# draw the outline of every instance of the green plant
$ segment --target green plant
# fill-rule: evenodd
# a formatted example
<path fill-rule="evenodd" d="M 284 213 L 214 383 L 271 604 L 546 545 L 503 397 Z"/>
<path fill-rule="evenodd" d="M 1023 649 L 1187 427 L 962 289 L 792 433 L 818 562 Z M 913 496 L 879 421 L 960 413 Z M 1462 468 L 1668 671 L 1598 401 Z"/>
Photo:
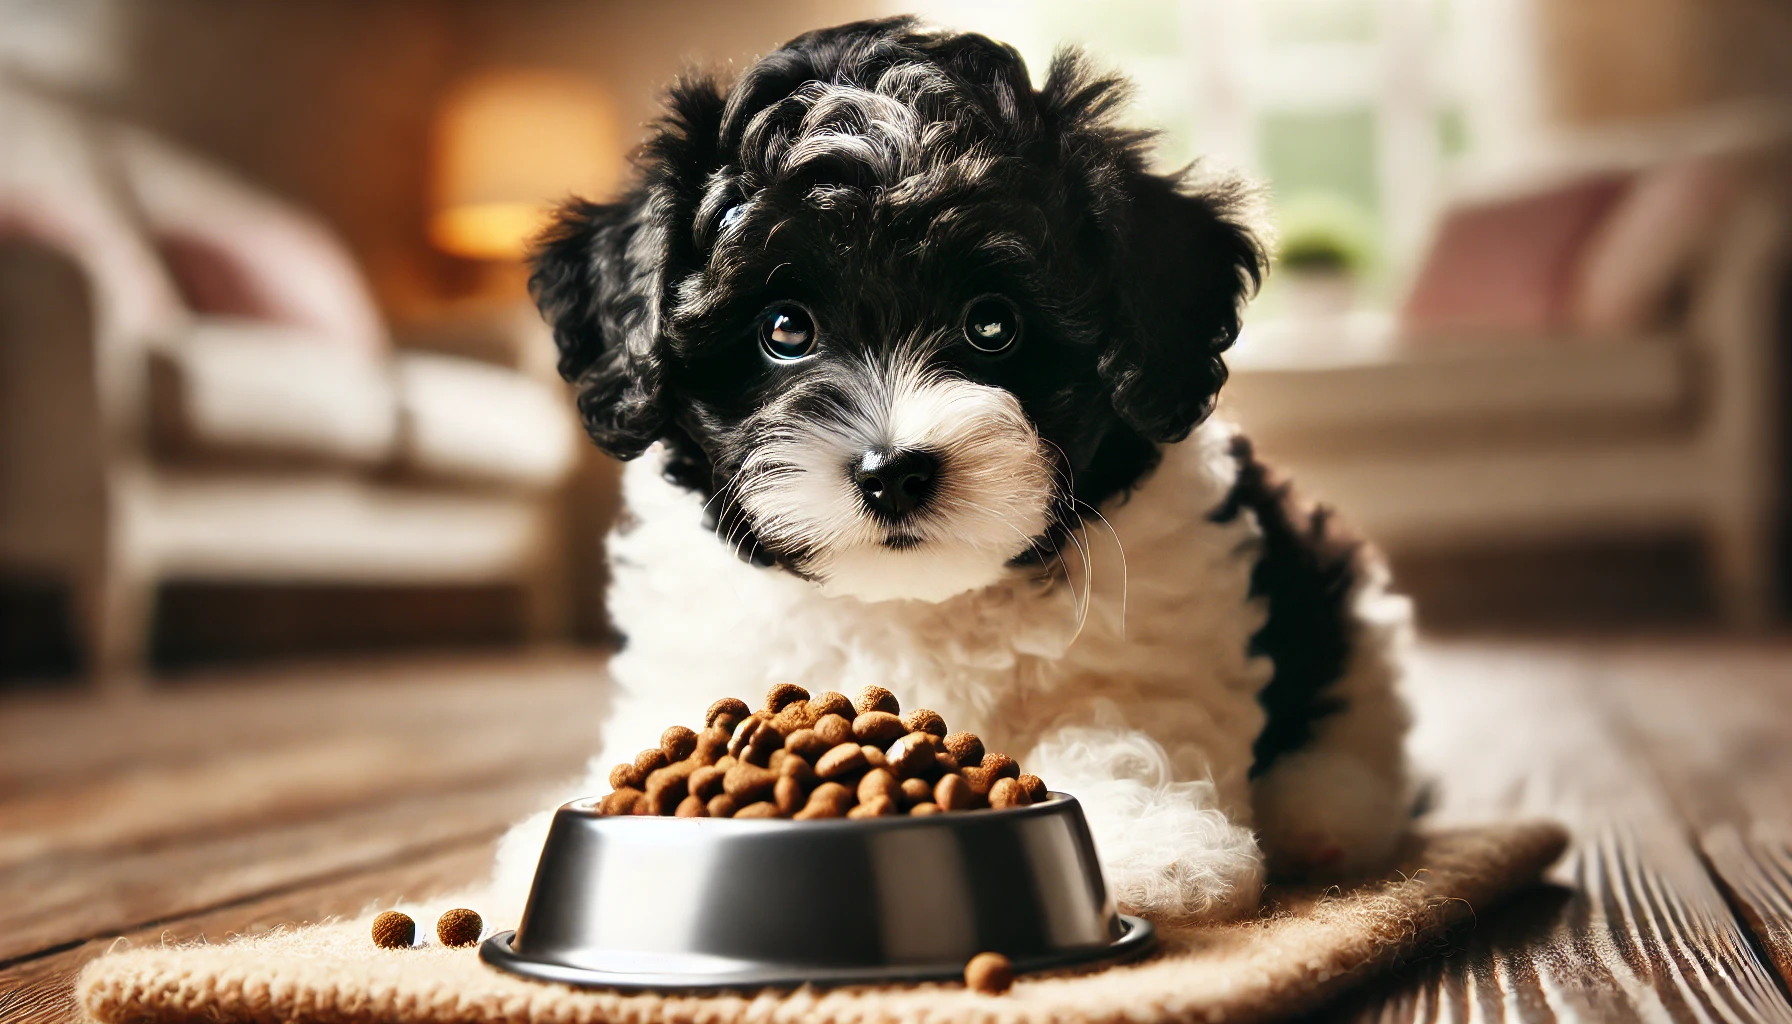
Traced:
<path fill-rule="evenodd" d="M 1286 271 L 1361 275 L 1372 266 L 1377 256 L 1376 233 L 1373 219 L 1354 202 L 1333 193 L 1305 193 L 1278 204 L 1276 214 L 1278 228 L 1277 263 Z"/>

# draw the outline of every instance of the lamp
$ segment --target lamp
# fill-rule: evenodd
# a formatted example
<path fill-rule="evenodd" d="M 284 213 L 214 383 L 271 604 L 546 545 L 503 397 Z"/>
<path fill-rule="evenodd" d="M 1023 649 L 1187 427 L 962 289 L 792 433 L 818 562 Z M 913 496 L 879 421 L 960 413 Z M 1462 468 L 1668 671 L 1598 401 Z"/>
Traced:
<path fill-rule="evenodd" d="M 435 121 L 433 201 L 427 232 L 432 243 L 447 253 L 479 260 L 516 260 L 522 256 L 553 203 L 571 194 L 601 197 L 616 185 L 624 165 L 615 110 L 607 95 L 593 83 L 574 75 L 543 71 L 504 70 L 480 73 L 457 84 L 444 99 Z"/>

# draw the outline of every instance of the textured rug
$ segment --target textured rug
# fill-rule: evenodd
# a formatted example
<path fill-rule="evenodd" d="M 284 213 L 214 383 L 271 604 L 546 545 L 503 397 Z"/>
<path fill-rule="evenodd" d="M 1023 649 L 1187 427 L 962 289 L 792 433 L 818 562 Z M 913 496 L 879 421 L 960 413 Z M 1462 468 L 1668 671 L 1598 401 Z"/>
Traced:
<path fill-rule="evenodd" d="M 958 985 L 838 988 L 701 996 L 616 993 L 525 981 L 486 967 L 471 948 L 377 949 L 368 938 L 371 916 L 215 945 L 168 946 L 114 952 L 88 965 L 77 986 L 85 1012 L 103 1022 L 314 1022 L 318 1024 L 644 1024 L 762 1022 L 769 1024 L 864 1024 L 905 1021 L 1040 1024 L 1070 1020 L 1093 1022 L 1201 1021 L 1230 1024 L 1281 1019 L 1313 1008 L 1397 962 L 1433 949 L 1445 930 L 1471 921 L 1514 892 L 1534 883 L 1565 847 L 1566 835 L 1553 824 L 1516 824 L 1432 833 L 1413 838 L 1398 871 L 1384 880 L 1341 890 L 1270 889 L 1262 915 L 1239 923 L 1192 927 L 1160 926 L 1161 949 L 1146 960 L 1096 971 L 1023 976 L 1005 995 L 981 995 Z M 425 931 L 449 902 L 409 909 Z"/>

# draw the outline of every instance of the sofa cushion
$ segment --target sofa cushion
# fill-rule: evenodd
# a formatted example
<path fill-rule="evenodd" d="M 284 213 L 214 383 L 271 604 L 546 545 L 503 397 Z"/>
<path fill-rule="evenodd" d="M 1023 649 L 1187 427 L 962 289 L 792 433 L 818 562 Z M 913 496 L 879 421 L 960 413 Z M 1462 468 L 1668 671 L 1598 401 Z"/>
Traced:
<path fill-rule="evenodd" d="M 403 426 L 400 459 L 402 469 L 426 476 L 539 487 L 551 486 L 563 479 L 575 459 L 577 438 L 569 399 L 564 389 L 498 366 L 450 356 L 411 352 L 397 356 L 396 374 Z"/>
<path fill-rule="evenodd" d="M 1578 270 L 1588 239 L 1631 183 L 1627 176 L 1614 174 L 1587 178 L 1545 190 L 1455 205 L 1444 214 L 1401 313 L 1406 335 L 1417 340 L 1446 339 L 1463 332 L 1524 338 L 1568 327 Z"/>
<path fill-rule="evenodd" d="M 1550 435 L 1559 440 L 1580 428 L 1596 429 L 1614 423 L 1672 423 L 1683 417 L 1691 399 L 1688 345 L 1683 337 L 1634 336 L 1621 345 L 1576 344 L 1559 336 L 1539 336 L 1546 343 L 1522 345 L 1468 343 L 1389 349 L 1377 357 L 1326 365 L 1245 358 L 1231 360 L 1234 372 L 1221 397 L 1223 409 L 1259 438 L 1292 442 L 1302 447 L 1369 435 L 1396 437 L 1406 446 L 1448 443 L 1466 436 L 1482 447 L 1504 437 Z"/>
<path fill-rule="evenodd" d="M 374 353 L 387 348 L 386 330 L 376 303 L 348 249 L 320 220 L 248 183 L 141 130 L 120 127 L 112 133 L 121 170 L 148 234 L 194 313 L 277 322 L 310 329 L 322 341 Z"/>
<path fill-rule="evenodd" d="M 386 462 L 394 452 L 398 428 L 398 408 L 388 362 L 375 354 L 321 341 L 314 331 L 250 321 L 199 319 L 179 341 L 157 348 L 150 360 L 150 417 L 158 453 L 174 458 L 248 458 L 374 466 Z"/>

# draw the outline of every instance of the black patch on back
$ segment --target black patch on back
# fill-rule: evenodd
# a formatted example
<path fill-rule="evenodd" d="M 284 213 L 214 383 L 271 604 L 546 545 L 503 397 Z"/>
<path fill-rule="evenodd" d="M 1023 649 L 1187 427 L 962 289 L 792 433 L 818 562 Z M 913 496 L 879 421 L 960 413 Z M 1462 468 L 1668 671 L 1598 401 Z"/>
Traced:
<path fill-rule="evenodd" d="M 1275 666 L 1271 682 L 1258 694 L 1268 720 L 1253 746 L 1252 779 L 1263 775 L 1281 754 L 1298 749 L 1310 742 L 1316 722 L 1343 709 L 1345 701 L 1328 690 L 1344 673 L 1354 644 L 1356 624 L 1349 604 L 1353 589 L 1362 572 L 1366 546 L 1336 519 L 1330 507 L 1301 503 L 1288 483 L 1255 456 L 1250 440 L 1239 435 L 1230 448 L 1239 474 L 1227 499 L 1208 516 L 1214 523 L 1232 522 L 1246 508 L 1254 514 L 1262 533 L 1262 551 L 1252 573 L 1250 593 L 1267 601 L 1268 619 L 1251 640 L 1251 653 L 1269 657 Z"/>

